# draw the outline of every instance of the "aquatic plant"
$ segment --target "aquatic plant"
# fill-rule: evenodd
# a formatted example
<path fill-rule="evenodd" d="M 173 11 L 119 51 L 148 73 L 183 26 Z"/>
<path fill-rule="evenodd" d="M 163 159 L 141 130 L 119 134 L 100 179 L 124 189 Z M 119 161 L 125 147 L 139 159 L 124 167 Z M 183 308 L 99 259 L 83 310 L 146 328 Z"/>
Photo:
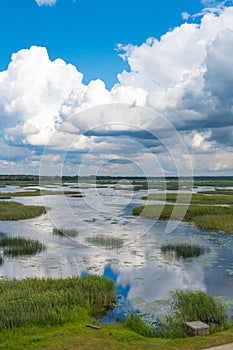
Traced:
<path fill-rule="evenodd" d="M 139 314 L 131 314 L 126 319 L 125 326 L 130 329 L 144 336 L 149 337 L 174 338 L 184 338 L 189 335 L 188 330 L 185 324 L 188 321 L 194 321 L 199 320 L 210 325 L 211 332 L 213 333 L 228 327 L 227 320 L 227 315 L 223 304 L 215 298 L 201 291 L 189 291 L 176 290 L 171 292 L 170 311 L 163 319 L 160 324 L 149 325 Z"/>
<path fill-rule="evenodd" d="M 114 288 L 114 283 L 106 278 L 97 276 L 89 276 L 85 277 L 75 277 L 63 279 L 61 278 L 57 279 L 47 278 L 45 279 L 29 278 L 22 280 L 0 280 L 0 329 L 26 326 L 27 325 L 56 325 L 69 321 L 74 313 L 79 311 L 80 307 L 86 309 L 89 313 L 94 314 L 104 309 L 112 307 L 115 301 Z"/>
<path fill-rule="evenodd" d="M 7 235 L 3 235 L 0 239 L 0 247 L 2 247 L 4 252 L 4 255 L 13 257 L 30 255 L 34 255 L 40 252 L 45 248 L 42 242 L 41 242 L 37 240 L 28 239 L 21 237 L 11 237 Z"/>
<path fill-rule="evenodd" d="M 224 307 L 222 303 L 214 297 L 209 295 L 202 291 L 190 291 L 176 290 L 171 293 L 171 298 L 172 313 L 175 319 L 183 322 L 200 320 L 200 321 L 208 323 L 217 324 L 221 327 L 224 327 L 224 324 L 227 320 L 227 315 Z"/>
<path fill-rule="evenodd" d="M 97 235 L 95 236 L 87 237 L 85 241 L 90 244 L 92 244 L 98 246 L 103 247 L 107 249 L 118 249 L 122 247 L 124 243 L 124 240 L 121 238 L 112 236 L 102 235 Z"/>
<path fill-rule="evenodd" d="M 53 234 L 56 235 L 66 237 L 64 236 L 72 237 L 76 237 L 78 235 L 78 231 L 76 229 L 72 228 L 73 229 L 61 228 L 55 228 L 57 227 L 53 228 Z"/>
<path fill-rule="evenodd" d="M 196 258 L 204 254 L 204 253 L 209 251 L 209 249 L 204 247 L 197 244 L 178 243 L 176 244 L 166 244 L 161 247 L 161 252 L 166 256 L 174 257 L 178 259 L 181 258 L 185 259 L 190 258 Z"/>
<path fill-rule="evenodd" d="M 131 330 L 145 337 L 151 338 L 157 336 L 157 333 L 155 329 L 154 329 L 144 321 L 142 317 L 138 314 L 129 314 L 126 319 L 124 325 Z"/>

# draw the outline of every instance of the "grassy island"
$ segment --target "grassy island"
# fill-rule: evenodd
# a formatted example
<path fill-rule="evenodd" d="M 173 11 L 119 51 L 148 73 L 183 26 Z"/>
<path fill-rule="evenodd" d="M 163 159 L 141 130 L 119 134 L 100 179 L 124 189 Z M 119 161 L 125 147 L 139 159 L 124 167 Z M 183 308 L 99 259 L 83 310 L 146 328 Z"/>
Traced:
<path fill-rule="evenodd" d="M 222 232 L 232 234 L 233 232 L 233 206 L 194 205 L 190 205 L 187 210 L 184 206 L 177 204 L 175 216 L 173 213 L 173 220 L 182 220 L 192 222 L 199 228 L 204 230 L 208 230 Z M 139 215 L 144 218 L 158 220 L 169 220 L 175 207 L 174 205 L 154 205 L 141 206 L 133 209 L 133 215 Z M 184 211 L 185 213 L 184 218 L 183 215 Z"/>
<path fill-rule="evenodd" d="M 0 220 L 18 220 L 34 218 L 46 213 L 46 209 L 42 206 L 34 206 L 24 205 L 20 203 L 16 202 L 9 201 L 9 202 L 4 201 L 0 201 Z"/>

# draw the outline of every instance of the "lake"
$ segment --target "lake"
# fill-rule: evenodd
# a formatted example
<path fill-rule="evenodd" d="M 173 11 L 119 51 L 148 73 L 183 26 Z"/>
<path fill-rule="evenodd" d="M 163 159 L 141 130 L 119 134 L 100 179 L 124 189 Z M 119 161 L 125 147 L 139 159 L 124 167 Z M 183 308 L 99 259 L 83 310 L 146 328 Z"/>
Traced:
<path fill-rule="evenodd" d="M 130 185 L 120 187 L 116 190 L 114 185 L 96 186 L 83 183 L 79 186 L 83 197 L 77 197 L 58 195 L 38 197 L 18 197 L 11 199 L 26 204 L 34 205 L 43 204 L 50 208 L 48 213 L 37 218 L 18 221 L 0 221 L 0 230 L 14 236 L 22 236 L 28 238 L 38 239 L 46 245 L 46 249 L 41 253 L 31 257 L 15 258 L 4 257 L 4 263 L 0 267 L 0 276 L 7 278 L 24 278 L 29 276 L 42 277 L 65 277 L 77 275 L 94 274 L 102 275 L 112 279 L 115 283 L 118 300 L 117 306 L 103 318 L 103 322 L 109 322 L 122 317 L 129 312 L 136 311 L 151 319 L 159 317 L 167 310 L 170 290 L 183 289 L 202 290 L 212 295 L 222 298 L 226 304 L 230 315 L 233 308 L 233 236 L 197 230 L 194 225 L 182 221 L 172 233 L 166 233 L 166 222 L 148 220 L 132 216 L 132 209 L 146 203 L 141 198 L 147 191 L 132 192 Z M 172 256 L 166 256 L 160 252 L 162 244 L 178 242 L 198 244 L 206 248 L 206 252 L 198 258 L 188 259 L 177 259 Z M 75 237 L 63 237 L 53 233 L 54 228 L 76 229 L 79 234 Z M 23 190 L 18 187 L 9 186 L 3 191 L 8 192 Z M 64 190 L 73 190 L 79 184 L 67 184 Z M 61 188 L 56 186 L 49 188 L 56 190 Z M 157 190 L 150 190 L 152 194 Z"/>

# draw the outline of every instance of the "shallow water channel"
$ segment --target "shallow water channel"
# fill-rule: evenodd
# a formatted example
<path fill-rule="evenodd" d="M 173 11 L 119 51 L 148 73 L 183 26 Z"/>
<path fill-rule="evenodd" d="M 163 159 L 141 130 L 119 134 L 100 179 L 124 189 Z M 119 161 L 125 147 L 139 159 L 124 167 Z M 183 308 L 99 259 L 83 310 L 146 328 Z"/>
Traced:
<path fill-rule="evenodd" d="M 182 222 L 172 233 L 166 233 L 166 222 L 147 220 L 132 216 L 132 208 L 146 204 L 140 197 L 148 193 L 144 191 L 135 192 L 125 189 L 115 189 L 114 185 L 109 185 L 97 187 L 89 184 L 80 184 L 80 191 L 84 197 L 73 197 L 69 195 L 58 195 L 38 197 L 18 197 L 10 199 L 26 204 L 34 205 L 43 203 L 49 208 L 48 213 L 37 218 L 18 221 L 0 221 L 0 230 L 14 236 L 22 236 L 28 238 L 38 239 L 45 243 L 46 249 L 42 252 L 32 257 L 14 258 L 4 257 L 4 262 L 0 267 L 0 276 L 8 278 L 24 278 L 29 276 L 42 277 L 46 276 L 57 277 L 64 277 L 92 273 L 106 276 L 115 282 L 118 304 L 103 320 L 107 322 L 120 318 L 131 311 L 137 311 L 149 318 L 156 318 L 165 312 L 170 291 L 176 289 L 183 289 L 202 290 L 212 295 L 223 298 L 228 308 L 229 314 L 232 313 L 233 295 L 233 236 L 197 230 L 194 225 Z M 161 245 L 172 242 L 197 243 L 206 248 L 206 252 L 198 258 L 186 259 L 177 259 L 171 256 L 164 256 L 161 252 Z M 53 227 L 69 229 L 76 229 L 79 234 L 75 237 L 65 237 L 53 234 Z M 9 186 L 3 191 L 10 192 L 23 189 Z M 74 189 L 78 184 L 71 184 L 63 190 Z"/>

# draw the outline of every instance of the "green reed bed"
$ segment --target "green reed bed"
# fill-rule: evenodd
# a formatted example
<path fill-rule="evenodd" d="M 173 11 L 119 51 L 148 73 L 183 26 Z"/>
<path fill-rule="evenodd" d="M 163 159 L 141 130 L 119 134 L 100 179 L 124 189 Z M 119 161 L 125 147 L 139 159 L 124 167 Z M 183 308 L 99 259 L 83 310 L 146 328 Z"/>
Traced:
<path fill-rule="evenodd" d="M 34 218 L 46 213 L 46 209 L 42 206 L 31 206 L 20 204 L 22 203 L 15 202 L 9 201 L 11 202 L 0 201 L 0 220 L 18 220 Z"/>
<path fill-rule="evenodd" d="M 196 218 L 195 221 L 196 226 L 201 229 L 207 231 L 216 231 L 231 234 L 233 234 L 233 213 L 230 213 L 232 214 L 222 216 L 220 215 L 206 215 L 201 217 L 201 216 Z"/>
<path fill-rule="evenodd" d="M 176 206 L 172 205 L 149 205 L 138 207 L 133 209 L 133 215 L 139 215 L 144 218 L 158 220 L 182 220 L 190 222 L 194 222 L 200 229 L 218 231 L 229 233 L 233 233 L 233 206 L 226 207 L 222 206 L 218 206 L 190 205 L 187 209 L 187 206 L 179 205 Z M 176 209 L 175 213 L 173 213 L 173 209 Z M 183 218 L 184 212 L 185 214 Z"/>
<path fill-rule="evenodd" d="M 45 249 L 45 247 L 42 242 L 41 242 L 37 240 L 28 239 L 21 237 L 11 237 L 7 235 L 4 233 L 0 233 L 0 247 L 3 248 L 3 254 L 6 256 L 14 257 L 23 256 L 34 255 L 38 253 L 39 253 Z"/>
<path fill-rule="evenodd" d="M 168 338 L 172 339 L 177 338 L 184 338 L 189 336 L 189 333 L 185 323 L 189 321 L 195 321 L 199 320 L 206 323 L 210 326 L 210 331 L 212 334 L 223 330 L 229 327 L 226 311 L 224 305 L 217 299 L 201 291 L 189 291 L 176 290 L 171 292 L 170 311 L 163 319 L 156 323 L 156 322 L 152 325 L 147 324 L 139 314 L 132 314 L 127 317 L 125 324 L 126 327 L 146 337 L 151 337 Z"/>
<path fill-rule="evenodd" d="M 10 192 L 5 192 L 7 193 L 2 192 L 0 193 L 0 197 L 27 197 L 35 196 L 54 195 L 81 195 L 81 193 L 76 191 L 67 191 L 49 190 L 45 190 L 35 189 L 37 190 L 28 191 Z"/>
<path fill-rule="evenodd" d="M 100 235 L 95 235 L 97 236 L 87 237 L 85 241 L 90 244 L 97 246 L 103 247 L 107 249 L 119 249 L 123 247 L 124 241 L 122 238 L 112 236 Z"/>
<path fill-rule="evenodd" d="M 174 257 L 177 259 L 184 258 L 182 259 L 197 258 L 202 255 L 206 252 L 209 252 L 209 249 L 204 247 L 197 244 L 178 243 L 176 244 L 164 244 L 161 248 L 161 252 L 166 256 L 170 257 Z"/>
<path fill-rule="evenodd" d="M 53 234 L 59 236 L 64 237 L 68 236 L 66 237 L 74 237 L 78 236 L 78 231 L 76 229 L 72 228 L 73 229 L 61 228 L 53 228 Z"/>
<path fill-rule="evenodd" d="M 175 202 L 177 201 L 182 204 L 187 203 L 205 205 L 229 205 L 233 204 L 233 195 L 215 195 L 216 191 L 207 191 L 209 192 L 205 192 L 189 195 L 191 194 L 185 194 L 169 193 L 165 193 L 151 194 L 147 196 L 143 196 L 142 199 L 145 200 L 155 200 L 160 201 Z"/>
<path fill-rule="evenodd" d="M 97 276 L 88 276 L 86 277 L 75 277 L 63 279 L 55 279 L 49 278 L 45 279 L 29 278 L 22 280 L 0 280 L 0 329 L 4 329 L 29 325 L 54 325 L 61 324 L 70 320 L 74 314 L 81 308 L 88 310 L 91 314 L 95 314 L 109 308 L 113 307 L 115 298 L 114 291 L 114 283 L 106 278 Z"/>
<path fill-rule="evenodd" d="M 201 191 L 201 194 L 217 195 L 233 195 L 233 190 L 231 189 L 217 189 L 210 191 L 211 190 L 205 191 Z"/>

